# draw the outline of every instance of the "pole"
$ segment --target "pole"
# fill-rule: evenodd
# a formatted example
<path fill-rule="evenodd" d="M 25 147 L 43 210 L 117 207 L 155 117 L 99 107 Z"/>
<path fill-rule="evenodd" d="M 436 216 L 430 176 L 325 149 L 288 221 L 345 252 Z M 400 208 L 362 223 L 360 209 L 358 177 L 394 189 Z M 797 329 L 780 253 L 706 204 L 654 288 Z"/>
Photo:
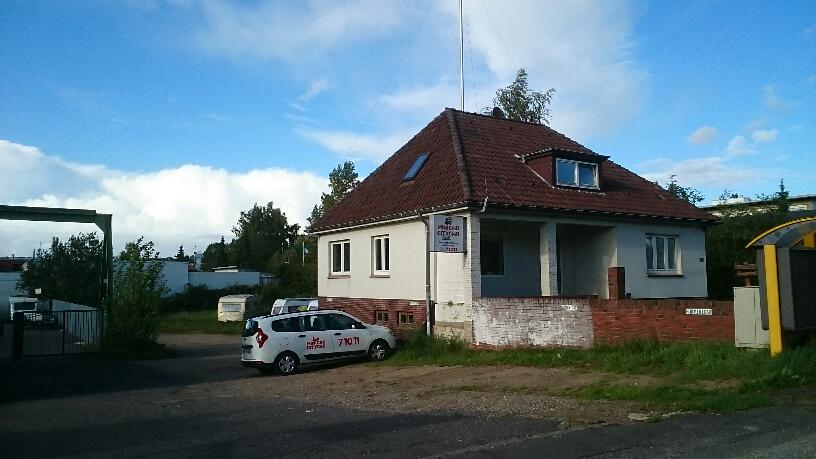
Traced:
<path fill-rule="evenodd" d="M 305 241 L 306 240 L 302 241 L 302 265 L 305 265 Z"/>
<path fill-rule="evenodd" d="M 465 100 L 464 77 L 463 69 L 464 67 L 464 51 L 463 28 L 463 0 L 459 0 L 459 21 L 460 43 L 460 86 L 461 106 L 461 110 L 464 111 L 465 109 Z"/>
<path fill-rule="evenodd" d="M 425 227 L 425 291 L 426 299 L 425 303 L 426 329 L 426 334 L 431 337 L 432 331 L 432 326 L 431 322 L 432 317 L 431 304 L 431 287 L 430 283 L 431 279 L 430 274 L 430 225 L 428 217 L 423 217 L 420 213 L 420 217 Z"/>

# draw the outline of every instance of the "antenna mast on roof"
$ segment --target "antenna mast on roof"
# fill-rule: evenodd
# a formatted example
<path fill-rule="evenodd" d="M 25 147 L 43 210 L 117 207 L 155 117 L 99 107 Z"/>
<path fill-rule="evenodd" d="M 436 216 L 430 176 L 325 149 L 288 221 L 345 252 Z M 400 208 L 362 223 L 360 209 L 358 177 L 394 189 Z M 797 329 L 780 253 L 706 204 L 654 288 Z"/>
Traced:
<path fill-rule="evenodd" d="M 464 65 L 464 51 L 463 28 L 463 0 L 459 0 L 459 20 L 460 42 L 460 86 L 461 106 L 461 110 L 464 111 L 465 109 L 465 100 L 464 77 L 463 69 Z"/>

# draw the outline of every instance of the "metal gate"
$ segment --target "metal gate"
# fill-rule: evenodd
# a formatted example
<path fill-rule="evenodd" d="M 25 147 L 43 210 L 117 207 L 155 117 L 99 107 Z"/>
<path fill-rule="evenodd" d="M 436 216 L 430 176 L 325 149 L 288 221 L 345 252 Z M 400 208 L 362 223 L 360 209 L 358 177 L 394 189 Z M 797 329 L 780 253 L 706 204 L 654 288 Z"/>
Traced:
<path fill-rule="evenodd" d="M 15 312 L 13 320 L 13 346 L 12 353 L 14 361 L 24 357 L 88 353 L 99 352 L 101 348 L 103 319 L 102 311 L 94 309 L 87 310 L 71 310 L 48 312 Z"/>

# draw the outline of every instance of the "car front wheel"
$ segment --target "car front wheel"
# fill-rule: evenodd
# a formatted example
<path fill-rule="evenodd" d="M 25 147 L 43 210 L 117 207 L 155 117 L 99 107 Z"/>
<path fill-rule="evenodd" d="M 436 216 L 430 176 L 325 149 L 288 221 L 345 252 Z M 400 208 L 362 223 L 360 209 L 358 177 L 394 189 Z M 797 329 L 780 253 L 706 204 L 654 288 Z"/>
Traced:
<path fill-rule="evenodd" d="M 281 375 L 289 375 L 295 373 L 297 369 L 298 365 L 298 358 L 293 353 L 287 352 L 280 355 L 276 360 L 274 364 L 275 370 Z"/>
<path fill-rule="evenodd" d="M 385 359 L 388 355 L 390 348 L 388 344 L 383 340 L 377 340 L 370 346 L 368 355 L 371 361 L 381 361 Z"/>

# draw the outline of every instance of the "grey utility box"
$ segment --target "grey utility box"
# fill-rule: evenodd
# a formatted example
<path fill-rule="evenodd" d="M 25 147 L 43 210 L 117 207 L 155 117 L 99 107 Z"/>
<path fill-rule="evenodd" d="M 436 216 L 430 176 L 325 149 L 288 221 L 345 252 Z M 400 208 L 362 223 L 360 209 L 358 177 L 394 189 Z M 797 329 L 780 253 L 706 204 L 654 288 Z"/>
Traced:
<path fill-rule="evenodd" d="M 759 348 L 766 348 L 769 344 L 769 332 L 763 329 L 762 322 L 760 294 L 760 287 L 734 287 L 734 294 L 735 341 L 736 347 Z"/>

